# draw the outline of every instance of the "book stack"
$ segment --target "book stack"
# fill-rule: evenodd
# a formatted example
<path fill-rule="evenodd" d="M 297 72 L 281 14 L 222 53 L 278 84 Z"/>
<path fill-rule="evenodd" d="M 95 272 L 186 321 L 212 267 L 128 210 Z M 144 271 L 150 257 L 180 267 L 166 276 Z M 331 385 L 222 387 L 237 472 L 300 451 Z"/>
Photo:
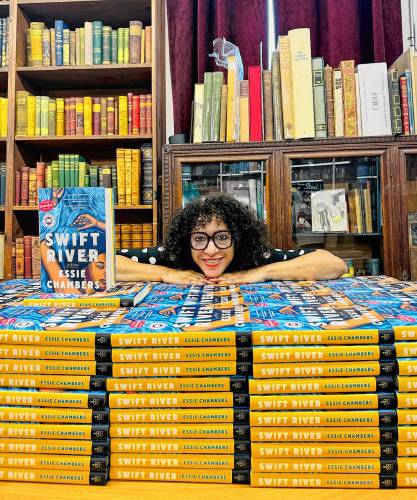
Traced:
<path fill-rule="evenodd" d="M 12 259 L 14 259 L 14 268 L 15 272 L 13 276 L 18 279 L 32 279 L 30 278 L 39 279 L 40 277 L 40 265 L 41 261 L 40 252 L 40 244 L 38 236 L 32 236 L 26 235 L 23 237 L 16 237 L 12 247 Z"/>
<path fill-rule="evenodd" d="M 8 66 L 9 62 L 9 25 L 10 21 L 9 16 L 5 18 L 0 18 L 0 67 L 4 68 Z"/>
<path fill-rule="evenodd" d="M 115 246 L 116 250 L 125 249 L 139 249 L 153 246 L 153 226 L 149 223 L 144 223 L 142 224 L 116 224 L 116 233 Z"/>
<path fill-rule="evenodd" d="M 80 66 L 118 64 L 137 64 L 152 63 L 152 27 L 143 25 L 142 21 L 134 20 L 129 22 L 129 27 L 114 28 L 104 25 L 102 21 L 85 21 L 84 25 L 73 30 L 62 20 L 55 20 L 53 26 L 49 27 L 43 22 L 31 22 L 29 27 L 26 31 L 26 48 L 27 66 Z"/>
<path fill-rule="evenodd" d="M 121 96 L 99 97 L 84 96 L 51 98 L 47 96 L 35 96 L 26 91 L 16 91 L 16 135 L 26 137 L 51 136 L 87 136 L 152 135 L 152 94 L 135 95 L 130 92 L 126 95 Z M 0 133 L 7 136 L 7 99 L 0 99 L 0 116 L 3 116 L 2 109 L 6 109 L 5 119 L 0 121 Z M 5 124 L 2 129 L 3 120 Z"/>
<path fill-rule="evenodd" d="M 105 378 L 96 375 L 106 373 L 112 366 L 107 362 L 111 354 L 105 343 L 108 338 L 91 333 L 72 331 L 70 327 L 88 319 L 90 313 L 80 309 L 76 316 L 73 309 L 48 309 L 48 313 L 42 308 L 3 306 L 2 311 L 3 318 L 10 318 L 0 326 L 0 380 L 0 436 L 2 467 L 0 471 L 0 479 L 5 480 L 85 484 L 106 484 L 109 466 L 109 413 Z M 17 316 L 20 322 L 15 323 L 14 330 L 10 332 L 8 324 Z M 107 312 L 109 317 L 115 312 Z M 106 312 L 100 312 L 102 318 Z"/>
<path fill-rule="evenodd" d="M 248 305 L 252 327 L 253 359 L 253 378 L 250 382 L 250 415 L 252 454 L 252 486 L 276 487 L 395 488 L 396 422 L 394 385 L 395 355 L 391 325 L 370 308 L 355 304 L 340 291 L 312 282 L 297 283 L 285 282 L 240 286 L 244 301 Z"/>
<path fill-rule="evenodd" d="M 249 367 L 250 352 L 244 346 L 251 340 L 244 332 L 243 308 L 236 292 L 228 287 L 215 287 L 171 286 L 157 283 L 146 298 L 126 315 L 126 323 L 135 328 L 134 333 L 126 333 L 126 324 L 121 329 L 115 324 L 112 329 L 112 341 L 113 377 L 108 382 L 111 428 L 111 479 L 203 482 L 222 483 L 248 483 L 250 457 L 248 415 L 247 375 Z"/>

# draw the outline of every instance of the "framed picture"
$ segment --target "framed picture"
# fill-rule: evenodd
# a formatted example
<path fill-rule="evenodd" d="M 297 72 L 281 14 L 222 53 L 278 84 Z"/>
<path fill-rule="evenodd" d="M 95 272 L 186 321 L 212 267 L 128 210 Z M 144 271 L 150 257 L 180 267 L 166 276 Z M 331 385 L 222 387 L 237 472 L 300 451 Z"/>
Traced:
<path fill-rule="evenodd" d="M 411 247 L 417 247 L 417 213 L 408 213 L 408 224 L 409 246 Z"/>

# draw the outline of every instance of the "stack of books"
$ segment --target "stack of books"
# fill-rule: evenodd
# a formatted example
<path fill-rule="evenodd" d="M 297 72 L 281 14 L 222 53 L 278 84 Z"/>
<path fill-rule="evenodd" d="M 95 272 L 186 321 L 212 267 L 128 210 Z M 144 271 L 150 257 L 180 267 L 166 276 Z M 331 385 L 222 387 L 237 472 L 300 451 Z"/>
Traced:
<path fill-rule="evenodd" d="M 120 27 L 115 29 L 110 26 L 103 25 L 103 21 L 85 21 L 84 25 L 71 31 L 68 25 L 62 20 L 55 20 L 54 25 L 49 28 L 42 22 L 31 22 L 29 27 L 26 31 L 26 46 L 27 66 L 66 66 L 114 64 L 140 64 L 152 62 L 152 27 L 143 25 L 141 21 L 135 20 L 129 22 L 129 27 Z"/>
<path fill-rule="evenodd" d="M 152 94 L 135 95 L 130 92 L 124 96 L 98 97 L 84 96 L 51 98 L 47 96 L 36 96 L 24 91 L 16 91 L 16 135 L 25 137 L 56 136 L 102 136 L 152 134 Z M 0 122 L 0 134 L 7 135 L 7 118 Z M 2 109 L 5 108 L 7 117 L 7 99 L 0 100 L 0 116 L 2 116 Z M 6 123 L 2 128 L 3 121 Z"/>
<path fill-rule="evenodd" d="M 369 308 L 355 304 L 340 291 L 312 282 L 285 282 L 240 286 L 244 301 L 248 305 L 252 327 L 253 359 L 253 378 L 250 382 L 250 416 L 252 451 L 252 485 L 276 487 L 348 487 L 395 488 L 396 426 L 396 401 L 394 392 L 395 354 L 391 325 Z"/>
<path fill-rule="evenodd" d="M 23 237 L 17 237 L 12 248 L 12 270 L 13 276 L 17 279 L 39 279 L 40 277 L 41 262 L 40 251 L 40 241 L 38 236 L 30 236 L 28 235 Z"/>
<path fill-rule="evenodd" d="M 145 480 L 232 483 L 249 483 L 250 448 L 249 441 L 247 375 L 249 368 L 250 350 L 238 344 L 245 345 L 250 341 L 249 336 L 236 334 L 245 327 L 239 324 L 239 311 L 242 307 L 238 294 L 228 287 L 205 286 L 201 287 L 156 284 L 149 295 L 127 314 L 126 320 L 136 331 L 127 333 L 125 324 L 121 330 L 116 324 L 112 329 L 113 378 L 108 380 L 111 429 L 111 459 L 110 478 L 125 480 Z"/>
<path fill-rule="evenodd" d="M 5 320 L 0 327 L 1 360 L 0 367 L 1 388 L 0 393 L 0 420 L 2 455 L 1 479 L 9 480 L 82 484 L 106 484 L 109 467 L 109 413 L 105 378 L 95 376 L 101 373 L 105 374 L 112 366 L 107 361 L 112 353 L 105 345 L 97 342 L 96 335 L 71 331 L 69 325 L 75 318 L 73 309 L 49 309 L 46 318 L 44 309 L 39 308 L 4 306 L 2 310 L 3 318 L 19 318 L 12 331 Z"/>

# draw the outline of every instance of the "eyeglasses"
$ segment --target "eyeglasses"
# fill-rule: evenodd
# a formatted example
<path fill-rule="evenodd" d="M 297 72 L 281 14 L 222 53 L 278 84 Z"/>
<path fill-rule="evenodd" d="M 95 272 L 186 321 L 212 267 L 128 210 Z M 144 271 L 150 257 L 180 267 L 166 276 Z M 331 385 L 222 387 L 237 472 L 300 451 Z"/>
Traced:
<path fill-rule="evenodd" d="M 218 249 L 226 249 L 232 246 L 233 240 L 232 235 L 230 231 L 217 231 L 211 236 L 203 232 L 196 232 L 190 233 L 190 243 L 191 247 L 195 250 L 205 250 L 211 240 Z"/>

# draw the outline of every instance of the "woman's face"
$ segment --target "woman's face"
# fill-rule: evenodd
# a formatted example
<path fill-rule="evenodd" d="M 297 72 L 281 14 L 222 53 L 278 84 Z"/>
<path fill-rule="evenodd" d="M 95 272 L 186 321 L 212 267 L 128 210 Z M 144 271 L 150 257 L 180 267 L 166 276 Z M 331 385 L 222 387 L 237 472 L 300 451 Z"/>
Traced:
<path fill-rule="evenodd" d="M 105 254 L 98 254 L 98 261 L 91 262 L 87 268 L 86 275 L 87 279 L 95 282 L 99 282 L 99 290 L 106 290 L 106 263 Z"/>
<path fill-rule="evenodd" d="M 206 225 L 193 228 L 190 236 L 191 254 L 194 261 L 204 275 L 209 278 L 216 278 L 222 275 L 232 261 L 234 256 L 234 245 L 232 237 L 227 226 L 221 221 L 214 218 Z M 195 248 L 203 247 L 210 237 L 206 248 L 200 249 Z M 219 246 L 228 248 L 217 248 L 215 241 Z"/>

